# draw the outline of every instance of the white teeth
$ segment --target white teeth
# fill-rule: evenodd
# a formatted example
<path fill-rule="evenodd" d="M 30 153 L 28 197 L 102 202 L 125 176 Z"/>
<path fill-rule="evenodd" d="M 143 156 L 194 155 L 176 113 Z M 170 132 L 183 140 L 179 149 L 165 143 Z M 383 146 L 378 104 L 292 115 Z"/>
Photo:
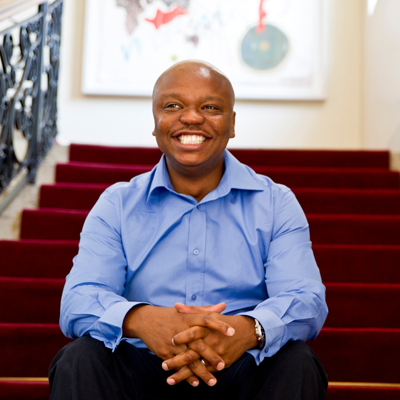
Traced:
<path fill-rule="evenodd" d="M 181 144 L 185 144 L 196 145 L 203 143 L 206 139 L 204 136 L 198 135 L 181 135 L 179 136 L 178 137 L 178 141 L 179 140 Z"/>

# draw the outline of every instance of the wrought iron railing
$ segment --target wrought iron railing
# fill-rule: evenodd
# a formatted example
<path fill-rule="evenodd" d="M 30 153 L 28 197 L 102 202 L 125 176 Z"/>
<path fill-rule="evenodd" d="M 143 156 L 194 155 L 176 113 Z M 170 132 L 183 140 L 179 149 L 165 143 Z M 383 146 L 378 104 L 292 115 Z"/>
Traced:
<path fill-rule="evenodd" d="M 15 177 L 25 171 L 26 182 L 34 183 L 37 169 L 52 145 L 57 134 L 57 93 L 59 69 L 59 57 L 61 29 L 62 0 L 51 1 L 41 0 L 8 0 L 6 6 L 0 10 L 0 21 L 3 26 L 0 29 L 0 194 L 5 191 Z M 24 3 L 32 9 L 32 3 L 34 15 L 27 17 L 20 22 L 16 15 L 11 14 L 13 10 L 18 11 L 18 18 L 24 18 Z"/>

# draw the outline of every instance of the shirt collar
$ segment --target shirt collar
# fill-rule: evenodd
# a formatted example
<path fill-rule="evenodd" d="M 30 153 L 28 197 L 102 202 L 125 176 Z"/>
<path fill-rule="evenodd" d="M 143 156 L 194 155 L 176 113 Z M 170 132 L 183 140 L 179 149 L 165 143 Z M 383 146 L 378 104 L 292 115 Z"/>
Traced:
<path fill-rule="evenodd" d="M 223 177 L 221 181 L 223 184 L 224 178 L 229 179 L 229 189 L 250 190 L 257 191 L 261 191 L 265 189 L 261 184 L 257 178 L 256 173 L 250 168 L 247 165 L 243 164 L 238 160 L 227 150 L 225 150 L 225 172 Z"/>
<path fill-rule="evenodd" d="M 222 178 L 216 190 L 217 197 L 221 197 L 227 195 L 232 189 L 258 191 L 262 191 L 264 189 L 257 179 L 255 173 L 248 167 L 240 162 L 227 150 L 225 150 L 225 157 L 224 161 L 225 165 L 225 170 Z M 149 198 L 157 188 L 164 188 L 171 192 L 175 192 L 170 179 L 165 160 L 165 155 L 163 154 L 159 162 L 154 169 L 153 178 L 149 190 L 147 200 L 149 200 Z M 208 195 L 205 197 L 210 200 Z"/>
<path fill-rule="evenodd" d="M 165 159 L 165 155 L 163 154 L 159 162 L 153 170 L 153 176 L 149 190 L 147 201 L 156 188 L 165 188 L 170 191 L 174 191 L 169 175 L 166 165 Z"/>

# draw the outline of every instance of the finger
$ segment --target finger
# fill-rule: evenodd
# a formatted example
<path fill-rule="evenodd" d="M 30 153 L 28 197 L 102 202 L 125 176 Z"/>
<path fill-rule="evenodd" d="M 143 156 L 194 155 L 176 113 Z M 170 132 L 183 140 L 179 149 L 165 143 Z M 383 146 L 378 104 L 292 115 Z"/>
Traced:
<path fill-rule="evenodd" d="M 214 330 L 223 334 L 227 336 L 233 336 L 235 333 L 235 329 L 231 326 L 220 319 L 216 318 L 215 314 L 201 314 L 197 315 L 193 315 L 193 318 L 188 322 L 191 327 L 190 329 L 196 327 L 196 326 L 210 328 L 208 329 Z"/>
<path fill-rule="evenodd" d="M 164 361 L 162 364 L 163 369 L 166 370 L 178 369 L 191 363 L 199 359 L 200 357 L 207 361 L 207 363 L 217 371 L 219 371 L 225 368 L 225 363 L 221 356 L 217 353 L 210 347 L 201 339 L 189 343 L 190 345 L 190 350 Z"/>
<path fill-rule="evenodd" d="M 186 380 L 191 386 L 196 387 L 200 384 L 198 383 L 200 383 L 198 378 L 193 374 L 188 378 Z"/>
<path fill-rule="evenodd" d="M 162 364 L 162 368 L 166 371 L 172 370 L 175 369 L 177 370 L 184 367 L 188 364 L 200 358 L 200 355 L 191 349 L 188 349 L 188 350 L 184 352 L 173 357 L 163 361 Z"/>
<path fill-rule="evenodd" d="M 222 357 L 214 350 L 206 344 L 204 340 L 200 339 L 189 343 L 192 350 L 201 356 L 201 358 L 207 362 L 207 365 L 213 367 L 216 371 L 220 371 L 225 368 L 225 363 Z"/>
<path fill-rule="evenodd" d="M 193 326 L 173 336 L 172 341 L 173 346 L 188 345 L 189 342 L 192 342 L 196 340 L 205 338 L 207 336 L 211 333 L 210 329 L 205 327 L 199 326 Z"/>
<path fill-rule="evenodd" d="M 210 386 L 214 386 L 217 381 L 213 374 L 212 374 L 200 360 L 197 360 L 193 362 L 182 368 L 171 376 L 167 378 L 167 383 L 170 385 L 174 385 L 183 381 L 189 378 L 193 373 L 199 378 L 203 380 L 206 384 Z"/>
<path fill-rule="evenodd" d="M 226 309 L 226 305 L 225 303 L 221 303 L 213 305 L 205 306 L 202 307 L 188 306 L 184 304 L 180 303 L 175 303 L 175 307 L 178 311 L 182 313 L 197 314 L 209 313 L 211 312 L 220 313 Z"/>

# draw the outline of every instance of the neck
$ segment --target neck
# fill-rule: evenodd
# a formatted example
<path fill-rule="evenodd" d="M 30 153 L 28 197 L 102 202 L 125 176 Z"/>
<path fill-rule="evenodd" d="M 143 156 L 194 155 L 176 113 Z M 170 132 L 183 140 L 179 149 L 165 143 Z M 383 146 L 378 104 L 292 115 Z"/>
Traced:
<path fill-rule="evenodd" d="M 177 193 L 179 193 L 191 196 L 200 202 L 204 197 L 218 186 L 224 171 L 224 165 L 223 161 L 215 168 L 208 172 L 201 169 L 199 170 L 190 170 L 185 169 L 179 170 L 170 167 L 167 161 L 167 166 L 172 185 Z"/>

